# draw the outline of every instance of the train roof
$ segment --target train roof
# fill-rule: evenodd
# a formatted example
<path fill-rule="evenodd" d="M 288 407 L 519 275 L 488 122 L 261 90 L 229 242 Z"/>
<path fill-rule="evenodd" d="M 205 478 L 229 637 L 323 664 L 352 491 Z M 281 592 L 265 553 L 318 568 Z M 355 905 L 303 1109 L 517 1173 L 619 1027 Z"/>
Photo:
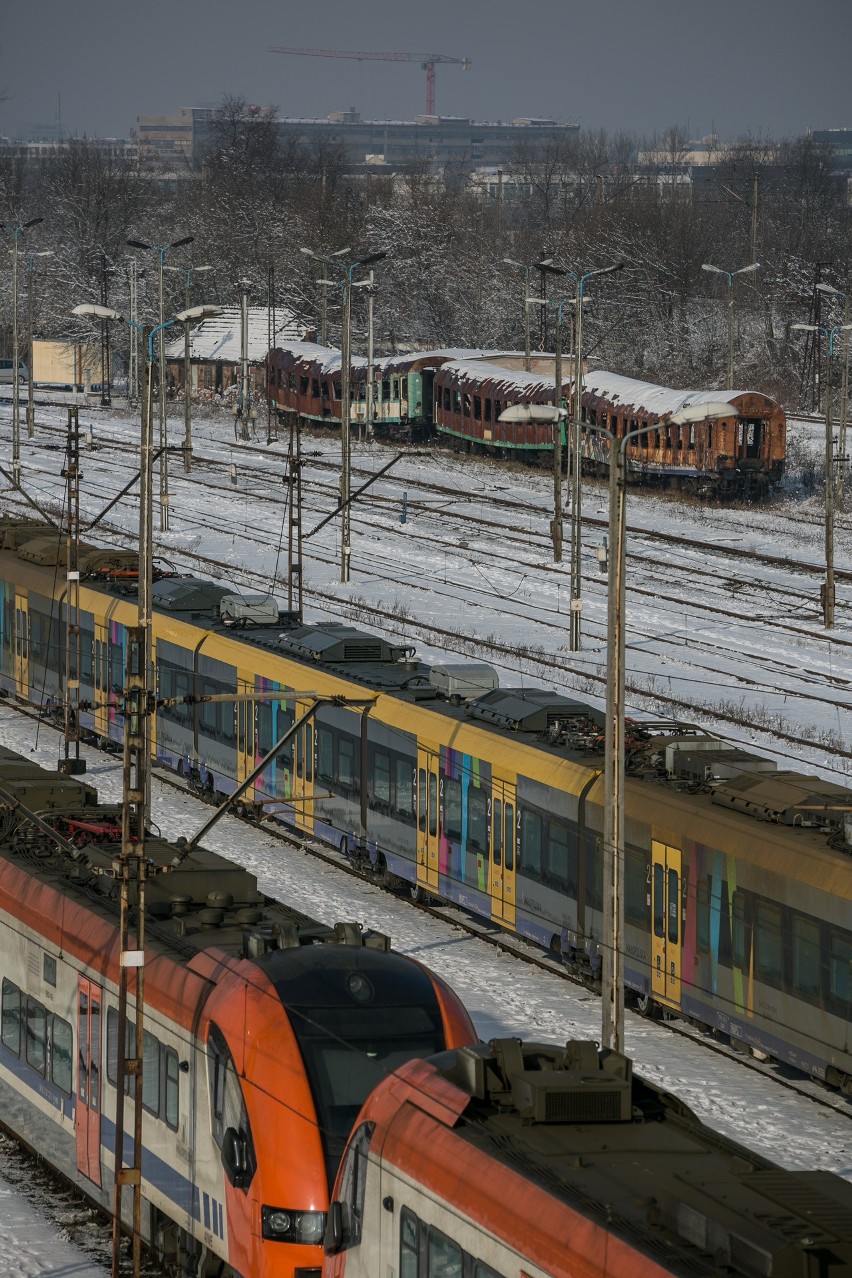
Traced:
<path fill-rule="evenodd" d="M 715 390 L 707 391 L 674 389 L 623 376 L 605 370 L 593 369 L 584 373 L 583 388 L 584 396 L 597 398 L 621 406 L 635 416 L 655 418 L 663 418 L 684 408 L 710 403 L 729 403 L 734 407 L 745 397 L 751 398 L 757 396 L 771 406 L 775 406 L 773 401 L 757 392 L 741 390 Z"/>
<path fill-rule="evenodd" d="M 664 1272 L 679 1275 L 772 1275 L 789 1278 L 807 1273 L 845 1271 L 852 1265 L 852 1185 L 827 1171 L 787 1171 L 707 1127 L 676 1097 L 634 1074 L 630 1059 L 589 1042 L 568 1042 L 564 1048 L 507 1039 L 445 1053 L 427 1062 L 409 1062 L 368 1101 L 362 1116 L 378 1122 L 374 1141 L 389 1161 L 440 1198 L 456 1184 L 464 1198 L 450 1196 L 456 1210 L 490 1222 L 493 1231 L 514 1227 L 504 1214 L 534 1205 L 521 1186 L 532 1185 L 537 1190 L 542 1246 L 550 1239 L 571 1251 L 570 1217 L 579 1215 L 658 1263 Z M 421 1124 L 424 1112 L 437 1122 L 428 1130 Z M 488 1209 L 502 1202 L 502 1212 Z"/>
<path fill-rule="evenodd" d="M 461 383 L 471 380 L 480 383 L 488 382 L 493 392 L 505 396 L 548 396 L 551 403 L 554 393 L 554 382 L 552 377 L 544 377 L 537 373 L 528 373 L 522 369 L 514 369 L 501 364 L 492 357 L 483 359 L 461 359 L 449 361 L 443 365 L 440 371 L 442 378 L 454 379 Z"/>
<path fill-rule="evenodd" d="M 289 343 L 285 346 L 278 346 L 272 352 L 273 359 L 276 355 L 285 360 L 318 364 L 320 377 L 340 373 L 342 357 L 338 349 L 306 341 Z M 362 357 L 352 354 L 351 363 L 353 368 L 366 368 L 367 361 Z"/>

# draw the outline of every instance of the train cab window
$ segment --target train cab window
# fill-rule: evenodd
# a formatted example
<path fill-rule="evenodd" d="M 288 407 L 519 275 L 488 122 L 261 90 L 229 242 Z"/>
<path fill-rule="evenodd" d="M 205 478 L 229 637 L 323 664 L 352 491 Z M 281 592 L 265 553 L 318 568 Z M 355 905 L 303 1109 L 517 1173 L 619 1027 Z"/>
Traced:
<path fill-rule="evenodd" d="M 216 1025 L 211 1023 L 208 1044 L 209 1091 L 211 1104 L 211 1128 L 213 1139 L 223 1154 L 223 1165 L 231 1183 L 240 1188 L 247 1189 L 256 1170 L 256 1163 L 248 1117 L 239 1080 L 231 1054 L 223 1035 Z"/>
<path fill-rule="evenodd" d="M 3 1046 L 16 1055 L 20 1057 L 21 1047 L 21 990 L 11 982 L 4 978 L 2 985 L 2 1026 L 0 1030 Z"/>
<path fill-rule="evenodd" d="M 340 1177 L 340 1202 L 343 1209 L 343 1226 L 340 1251 L 359 1245 L 362 1237 L 368 1168 L 368 1156 L 375 1125 L 372 1121 L 361 1125 L 351 1138 L 342 1162 Z"/>
<path fill-rule="evenodd" d="M 57 983 L 57 962 L 55 957 L 45 954 L 43 957 L 43 978 L 45 983 L 55 988 Z"/>
<path fill-rule="evenodd" d="M 780 985 L 783 977 L 783 949 L 781 923 L 782 919 L 780 907 L 760 901 L 756 904 L 755 917 L 755 973 L 758 979 L 765 981 L 774 985 Z"/>
<path fill-rule="evenodd" d="M 407 1209 L 403 1209 L 400 1225 L 400 1278 L 418 1278 L 420 1270 L 419 1258 L 420 1250 L 419 1239 L 420 1229 L 418 1219 L 410 1213 Z"/>
<path fill-rule="evenodd" d="M 820 995 L 820 929 L 817 923 L 809 919 L 796 915 L 792 921 L 792 973 L 794 990 L 800 996 L 810 1001 L 818 1002 Z"/>
<path fill-rule="evenodd" d="M 468 792 L 467 844 L 470 849 L 480 852 L 487 852 L 488 843 L 487 826 L 488 806 L 486 793 L 481 789 L 470 786 Z"/>
<path fill-rule="evenodd" d="M 514 870 L 516 838 L 514 805 L 506 802 L 505 809 L 505 867 L 508 872 Z"/>
<path fill-rule="evenodd" d="M 45 1008 L 33 999 L 28 999 L 26 1013 L 26 1062 L 39 1073 L 44 1074 L 46 1061 L 47 1021 L 47 1016 Z"/>
<path fill-rule="evenodd" d="M 542 838 L 542 824 L 539 814 L 528 809 L 524 809 L 521 814 L 520 862 L 525 872 L 534 877 L 540 876 L 541 872 Z"/>
<path fill-rule="evenodd" d="M 732 965 L 743 970 L 748 970 L 749 964 L 749 953 L 746 898 L 744 893 L 740 891 L 735 891 L 732 900 L 732 927 L 731 931 L 732 941 Z"/>
<path fill-rule="evenodd" d="M 462 836 L 462 806 L 461 785 L 460 781 L 448 777 L 444 779 L 443 812 L 443 832 L 445 837 L 454 841 L 460 841 Z"/>
<path fill-rule="evenodd" d="M 57 1087 L 68 1095 L 72 1093 L 72 1057 L 73 1049 L 71 1025 L 66 1021 L 54 1016 L 51 1020 L 50 1045 L 50 1079 Z"/>
<path fill-rule="evenodd" d="M 852 934 L 832 931 L 829 937 L 829 994 L 842 1005 L 846 1015 L 852 1000 Z"/>
<path fill-rule="evenodd" d="M 493 837 L 493 861 L 496 866 L 502 865 L 503 833 L 503 807 L 502 800 L 496 798 L 493 802 L 493 815 L 492 819 Z"/>

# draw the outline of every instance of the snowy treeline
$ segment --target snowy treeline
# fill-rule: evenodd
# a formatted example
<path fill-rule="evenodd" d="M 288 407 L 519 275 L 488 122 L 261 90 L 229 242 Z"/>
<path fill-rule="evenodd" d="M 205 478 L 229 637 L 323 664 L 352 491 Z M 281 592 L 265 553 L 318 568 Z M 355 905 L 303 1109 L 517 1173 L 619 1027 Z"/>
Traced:
<path fill-rule="evenodd" d="M 626 269 L 585 289 L 593 301 L 584 312 L 584 353 L 620 373 L 676 385 L 724 386 L 727 366 L 727 278 L 700 270 L 705 263 L 733 272 L 757 260 L 761 270 L 733 280 L 735 384 L 763 390 L 793 407 L 811 407 L 804 376 L 806 340 L 788 326 L 811 321 L 817 263 L 826 282 L 845 287 L 852 220 L 845 183 L 832 176 L 829 155 L 809 137 L 761 143 L 749 138 L 730 148 L 690 183 L 685 135 L 678 129 L 651 141 L 592 132 L 519 150 L 503 171 L 501 196 L 457 170 L 437 173 L 414 161 L 398 176 L 349 176 L 341 148 L 333 144 L 304 147 L 279 129 L 273 116 L 229 97 L 219 107 L 207 157 L 192 180 L 163 183 L 152 172 L 79 139 L 59 153 L 37 160 L 0 160 L 0 220 L 12 226 L 43 216 L 19 241 L 20 324 L 26 325 L 27 288 L 33 282 L 35 332 L 46 337 L 85 335 L 68 317 L 74 304 L 108 298 L 110 306 L 128 312 L 128 237 L 163 245 L 192 233 L 195 242 L 166 255 L 166 312 L 172 314 L 185 304 L 186 266 L 207 264 L 214 269 L 191 280 L 191 302 L 236 303 L 238 279 L 250 280 L 252 304 L 266 304 L 272 268 L 276 298 L 318 326 L 322 275 L 343 278 L 340 268 L 326 268 L 298 250 L 304 247 L 326 255 L 348 248 L 345 260 L 383 248 L 390 256 L 376 266 L 375 332 L 378 350 L 456 346 L 518 348 L 523 345 L 524 275 L 505 258 L 529 265 L 548 258 L 578 274 L 622 261 Z M 138 251 L 140 317 L 157 315 L 157 255 Z M 533 347 L 554 345 L 555 308 L 530 307 Z M 8 351 L 11 310 L 10 236 L 7 231 L 6 266 L 0 273 L 0 331 Z M 353 350 L 365 349 L 366 298 L 353 294 Z M 330 340 L 339 339 L 341 289 L 328 289 Z M 551 302 L 572 298 L 574 283 L 549 275 L 545 284 Z M 823 299 L 822 323 L 843 322 L 842 300 Z M 564 307 L 563 346 L 571 350 L 573 308 Z M 542 276 L 529 272 L 530 291 L 538 294 Z M 54 257 L 28 258 L 39 250 L 52 250 Z"/>

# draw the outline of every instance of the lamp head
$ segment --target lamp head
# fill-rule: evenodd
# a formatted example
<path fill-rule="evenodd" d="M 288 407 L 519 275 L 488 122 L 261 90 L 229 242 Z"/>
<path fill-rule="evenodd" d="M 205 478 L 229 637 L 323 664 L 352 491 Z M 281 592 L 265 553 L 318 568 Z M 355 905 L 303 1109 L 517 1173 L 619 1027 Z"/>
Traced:
<path fill-rule="evenodd" d="M 175 248 L 184 246 L 194 241 L 195 237 L 194 235 L 188 235 L 170 243 L 169 248 Z"/>
<path fill-rule="evenodd" d="M 85 317 L 116 321 L 122 321 L 124 318 L 122 314 L 115 309 L 98 304 L 91 303 L 77 305 L 72 310 L 72 314 L 79 317 Z"/>
<path fill-rule="evenodd" d="M 175 314 L 175 319 L 183 323 L 199 321 L 207 318 L 211 318 L 221 314 L 221 308 L 214 305 L 201 305 L 189 308 Z"/>
<path fill-rule="evenodd" d="M 357 261 L 354 265 L 363 266 L 371 265 L 388 257 L 388 252 L 385 250 L 381 250 L 368 254 Z"/>
<path fill-rule="evenodd" d="M 153 247 L 148 243 L 134 239 L 128 239 L 126 242 L 128 246 L 145 250 L 149 250 Z"/>

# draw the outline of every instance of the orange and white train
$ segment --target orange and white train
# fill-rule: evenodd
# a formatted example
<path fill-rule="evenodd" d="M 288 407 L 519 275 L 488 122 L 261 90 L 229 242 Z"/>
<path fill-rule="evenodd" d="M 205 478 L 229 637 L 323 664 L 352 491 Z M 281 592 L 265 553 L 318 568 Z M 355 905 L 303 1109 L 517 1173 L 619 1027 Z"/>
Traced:
<path fill-rule="evenodd" d="M 166 1268 L 200 1278 L 319 1278 L 329 1193 L 341 1153 L 362 1103 L 378 1081 L 406 1060 L 477 1040 L 472 1024 L 455 994 L 425 967 L 390 951 L 388 938 L 350 922 L 327 927 L 259 893 L 255 876 L 217 854 L 199 847 L 186 856 L 178 846 L 153 837 L 146 840 L 144 1056 L 142 1074 L 142 1237 Z M 104 1211 L 112 1212 L 114 1200 L 119 1029 L 118 1000 L 120 949 L 115 808 L 99 808 L 93 786 L 13 759 L 0 752 L 0 1121 Z M 45 823 L 77 846 L 74 855 L 44 834 Z M 125 1167 L 133 1122 L 125 1126 Z"/>
<path fill-rule="evenodd" d="M 376 1089 L 362 1111 L 342 1163 L 330 1208 L 323 1278 L 641 1278 L 837 1278 L 852 1273 L 852 1184 L 829 1172 L 784 1170 L 707 1128 L 676 1098 L 634 1075 L 628 1058 L 588 1042 L 570 1042 L 562 1049 L 511 1039 L 456 1050 L 432 1061 L 411 1061 Z"/>

